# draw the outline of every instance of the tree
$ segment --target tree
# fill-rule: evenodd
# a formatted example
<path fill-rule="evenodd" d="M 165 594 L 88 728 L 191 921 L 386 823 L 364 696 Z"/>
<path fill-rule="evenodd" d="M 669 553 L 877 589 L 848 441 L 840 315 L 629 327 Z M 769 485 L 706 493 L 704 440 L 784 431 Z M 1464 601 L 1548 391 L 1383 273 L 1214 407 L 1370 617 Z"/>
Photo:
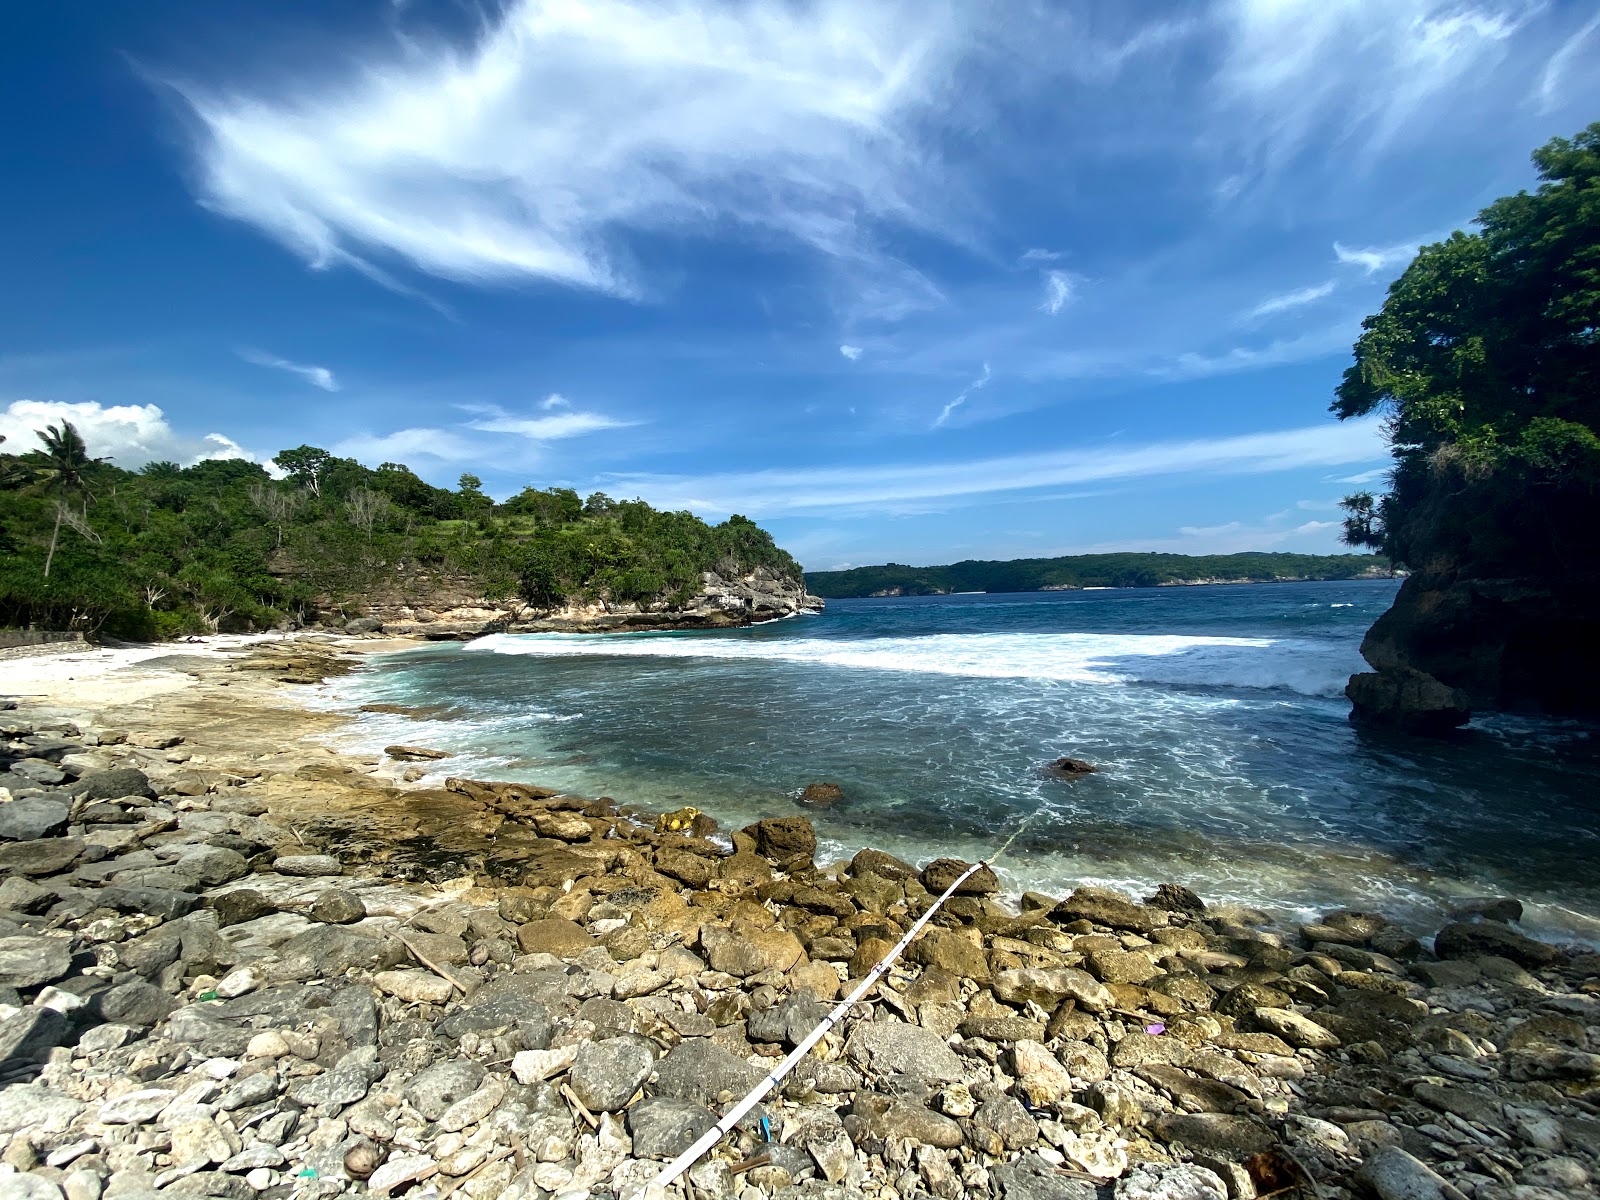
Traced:
<path fill-rule="evenodd" d="M 247 493 L 251 503 L 274 527 L 276 532 L 276 547 L 282 549 L 285 525 L 303 503 L 305 493 L 297 490 L 285 490 L 268 483 L 259 482 L 251 485 Z"/>
<path fill-rule="evenodd" d="M 304 444 L 296 448 L 282 451 L 272 460 L 289 478 L 307 489 L 315 496 L 320 498 L 322 484 L 328 470 L 334 461 L 334 456 L 324 449 Z"/>
<path fill-rule="evenodd" d="M 347 500 L 346 511 L 352 525 L 363 531 L 370 542 L 374 526 L 386 519 L 390 508 L 390 500 L 385 494 L 366 488 L 359 488 L 351 492 Z"/>
<path fill-rule="evenodd" d="M 44 462 L 31 470 L 35 488 L 56 493 L 55 518 L 43 573 L 45 578 L 49 577 L 59 541 L 59 534 L 64 521 L 87 536 L 93 532 L 88 527 L 87 518 L 68 520 L 67 498 L 76 495 L 83 499 L 86 507 L 88 494 L 85 472 L 95 464 L 105 460 L 92 458 L 88 455 L 86 443 L 70 421 L 63 420 L 59 426 L 52 425 L 36 433 L 43 447 Z"/>
<path fill-rule="evenodd" d="M 1481 572 L 1557 571 L 1571 561 L 1593 557 L 1586 549 L 1600 511 L 1600 210 L 1600 122 L 1571 139 L 1556 138 L 1532 155 L 1542 185 L 1493 202 L 1478 215 L 1475 230 L 1423 248 L 1390 290 L 1381 311 L 1366 319 L 1331 409 L 1341 420 L 1383 411 L 1396 463 L 1389 493 L 1373 505 L 1361 493 L 1348 499 L 1347 533 L 1359 545 L 1374 537 L 1397 561 L 1470 563 Z"/>

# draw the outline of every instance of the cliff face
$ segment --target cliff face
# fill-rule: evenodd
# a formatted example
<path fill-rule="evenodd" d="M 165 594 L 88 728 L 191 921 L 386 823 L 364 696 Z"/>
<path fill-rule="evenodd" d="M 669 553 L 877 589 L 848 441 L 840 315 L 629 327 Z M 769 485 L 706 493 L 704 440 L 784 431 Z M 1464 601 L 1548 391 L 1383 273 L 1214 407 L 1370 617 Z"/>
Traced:
<path fill-rule="evenodd" d="M 1438 733 L 1463 724 L 1474 710 L 1523 712 L 1586 717 L 1600 716 L 1600 689 L 1593 683 L 1600 668 L 1600 593 L 1574 579 L 1555 582 L 1522 578 L 1471 578 L 1450 570 L 1413 575 L 1403 584 L 1391 609 L 1378 619 L 1362 643 L 1362 655 L 1375 670 L 1353 676 L 1345 692 L 1354 706 L 1351 719 L 1425 733 Z"/>
<path fill-rule="evenodd" d="M 683 629 L 736 627 L 778 619 L 805 610 L 821 610 L 825 602 L 807 594 L 802 581 L 760 567 L 742 576 L 728 579 L 714 572 L 704 572 L 700 591 L 679 607 L 662 601 L 650 605 L 576 602 L 552 609 L 534 608 L 520 601 L 487 600 L 471 579 L 445 575 L 416 575 L 389 590 L 367 596 L 357 606 L 356 627 L 445 640 L 464 639 L 496 632 L 599 632 L 632 629 Z"/>

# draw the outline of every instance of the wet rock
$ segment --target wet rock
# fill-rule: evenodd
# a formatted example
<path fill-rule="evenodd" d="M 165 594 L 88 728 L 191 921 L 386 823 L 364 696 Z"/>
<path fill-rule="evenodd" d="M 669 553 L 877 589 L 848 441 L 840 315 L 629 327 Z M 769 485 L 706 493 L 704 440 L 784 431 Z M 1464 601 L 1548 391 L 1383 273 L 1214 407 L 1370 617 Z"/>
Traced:
<path fill-rule="evenodd" d="M 67 975 L 71 969 L 72 943 L 68 938 L 22 935 L 0 937 L 0 986 L 26 989 L 53 982 Z"/>
<path fill-rule="evenodd" d="M 569 1084 L 582 1103 L 593 1112 L 617 1112 L 624 1108 L 650 1075 L 655 1063 L 655 1056 L 651 1044 L 630 1034 L 598 1042 L 589 1042 L 579 1051 L 570 1069 Z"/>
<path fill-rule="evenodd" d="M 436 761 L 453 757 L 452 753 L 418 746 L 398 744 L 384 747 L 384 754 L 390 758 L 405 762 Z"/>
<path fill-rule="evenodd" d="M 316 877 L 337 876 L 343 874 L 343 868 L 338 859 L 331 855 L 323 854 L 298 854 L 281 856 L 272 861 L 273 870 L 279 874 L 297 877 Z"/>
<path fill-rule="evenodd" d="M 815 853 L 817 841 L 814 829 L 810 821 L 804 817 L 793 816 L 765 819 L 745 828 L 742 832 L 754 838 L 756 852 L 766 858 L 779 862 L 800 858 L 810 859 Z"/>
<path fill-rule="evenodd" d="M 336 888 L 322 893 L 312 904 L 310 914 L 313 919 L 325 923 L 341 925 L 352 924 L 365 918 L 367 914 L 366 906 L 359 897 L 349 890 Z"/>
<path fill-rule="evenodd" d="M 864 849 L 856 854 L 850 864 L 850 873 L 855 876 L 872 874 L 893 882 L 903 883 L 908 880 L 919 878 L 920 873 L 914 866 L 885 852 L 871 849 Z"/>
<path fill-rule="evenodd" d="M 890 1018 L 882 1018 L 856 1026 L 846 1044 L 845 1053 L 852 1063 L 875 1075 L 901 1074 L 927 1084 L 955 1082 L 963 1077 L 961 1061 L 945 1041 L 932 1031 Z"/>
<path fill-rule="evenodd" d="M 68 818 L 68 806 L 59 802 L 36 797 L 28 797 L 0 805 L 0 840 L 33 840 L 53 836 L 64 832 Z"/>
<path fill-rule="evenodd" d="M 155 795 L 148 777 L 143 771 L 129 767 L 85 772 L 71 789 L 73 795 L 88 800 L 106 800 L 130 797 L 150 798 Z"/>
<path fill-rule="evenodd" d="M 805 787 L 798 798 L 800 803 L 814 808 L 830 808 L 842 802 L 844 798 L 843 788 L 836 783 L 827 782 L 811 783 Z"/>
<path fill-rule="evenodd" d="M 1047 765 L 1045 771 L 1049 774 L 1063 778 L 1076 778 L 1089 774 L 1097 773 L 1101 769 L 1084 759 L 1062 755 Z"/>
<path fill-rule="evenodd" d="M 718 1118 L 707 1108 L 695 1102 L 662 1096 L 645 1099 L 628 1110 L 627 1129 L 632 1138 L 633 1153 L 638 1157 L 667 1159 L 674 1158 L 689 1148 L 701 1136 L 716 1124 Z"/>
<path fill-rule="evenodd" d="M 1171 882 L 1158 885 L 1153 894 L 1145 899 L 1144 905 L 1172 912 L 1179 912 L 1195 915 L 1203 915 L 1207 910 L 1207 906 L 1200 896 L 1188 888 Z"/>
<path fill-rule="evenodd" d="M 1461 922 L 1445 926 L 1435 937 L 1435 953 L 1442 959 L 1473 959 L 1484 956 L 1499 956 L 1528 968 L 1541 968 L 1564 961 L 1565 957 L 1557 947 L 1528 938 L 1500 924 L 1492 922 Z"/>
<path fill-rule="evenodd" d="M 929 892 L 938 895 L 950 888 L 972 865 L 961 860 L 952 858 L 938 858 L 929 863 L 922 869 L 920 878 L 923 885 Z M 955 895 L 976 896 L 992 895 L 999 891 L 998 878 L 989 866 L 980 867 L 957 887 Z"/>
<path fill-rule="evenodd" d="M 1096 924 L 1146 935 L 1170 923 L 1169 914 L 1165 911 L 1136 903 L 1120 893 L 1101 887 L 1080 887 L 1051 911 L 1051 919 L 1061 923 L 1079 920 L 1087 920 Z"/>
<path fill-rule="evenodd" d="M 1475 918 L 1509 924 L 1520 921 L 1525 913 L 1521 901 L 1508 897 L 1483 897 L 1468 900 L 1458 905 L 1450 914 L 1451 922 L 1467 922 Z"/>

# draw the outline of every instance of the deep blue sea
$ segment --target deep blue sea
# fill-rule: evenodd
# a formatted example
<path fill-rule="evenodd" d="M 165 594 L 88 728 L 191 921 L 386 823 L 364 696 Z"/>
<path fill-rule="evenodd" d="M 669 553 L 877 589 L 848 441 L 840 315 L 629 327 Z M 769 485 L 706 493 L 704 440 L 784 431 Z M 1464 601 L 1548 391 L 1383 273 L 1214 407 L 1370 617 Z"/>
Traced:
<path fill-rule="evenodd" d="M 1289 916 L 1340 904 L 1376 908 L 1427 932 L 1461 898 L 1515 894 L 1529 904 L 1528 929 L 1547 935 L 1600 939 L 1600 743 L 1581 725 L 1508 718 L 1482 719 L 1448 742 L 1377 736 L 1352 728 L 1341 692 L 1366 628 L 1391 602 L 1397 583 L 1377 580 L 829 601 L 827 612 L 736 631 L 602 635 L 501 635 L 377 656 L 370 670 L 338 682 L 333 699 L 341 708 L 379 700 L 431 708 L 429 720 L 366 714 L 340 740 L 369 751 L 399 740 L 457 752 L 440 773 L 519 779 L 662 810 L 693 803 L 732 829 L 760 817 L 807 811 L 825 844 L 820 858 L 872 845 L 915 859 L 983 856 L 1028 816 L 1034 818 L 1003 868 L 1008 888 L 1061 892 L 1082 881 L 1140 890 L 1167 879 L 1185 883 L 1213 902 L 1247 902 Z M 817 780 L 840 783 L 847 800 L 830 811 L 802 810 L 793 796 Z M 1089 759 L 1102 771 L 1073 781 L 1046 777 L 1040 767 L 1060 754 Z"/>

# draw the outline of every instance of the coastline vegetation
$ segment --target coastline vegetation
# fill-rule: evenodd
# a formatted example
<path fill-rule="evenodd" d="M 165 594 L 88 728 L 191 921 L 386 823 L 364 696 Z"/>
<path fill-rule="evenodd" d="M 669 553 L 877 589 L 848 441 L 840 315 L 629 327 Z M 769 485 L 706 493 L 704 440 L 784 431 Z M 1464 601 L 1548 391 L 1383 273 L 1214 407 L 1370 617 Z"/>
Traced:
<path fill-rule="evenodd" d="M 968 560 L 949 565 L 917 567 L 893 563 L 828 572 L 807 573 L 808 591 L 825 598 L 850 598 L 883 595 L 932 595 L 962 592 L 1022 592 L 1099 587 L 1147 587 L 1196 582 L 1260 582 L 1349 579 L 1390 575 L 1388 559 L 1368 553 L 1339 555 L 1252 552 L 1223 555 L 1198 556 L 1152 553 L 1111 553 L 1002 561 Z"/>
<path fill-rule="evenodd" d="M 518 598 L 537 609 L 584 601 L 682 603 L 700 590 L 704 571 L 736 576 L 763 566 L 798 580 L 801 567 L 755 523 L 739 515 L 713 526 L 687 512 L 660 512 L 642 501 L 619 501 L 597 492 L 584 499 L 570 488 L 526 489 L 500 504 L 486 494 L 478 477 L 464 473 L 456 490 L 432 486 L 402 464 L 384 463 L 374 470 L 311 445 L 283 451 L 273 460 L 282 478 L 245 459 L 210 459 L 188 466 L 154 461 L 135 473 L 93 456 L 77 430 L 66 421 L 37 433 L 38 447 L 6 446 L 0 456 L 0 626 L 77 630 L 139 640 L 301 623 L 338 611 L 416 571 L 467 580 L 489 601 Z"/>
<path fill-rule="evenodd" d="M 1418 570 L 1457 570 L 1478 578 L 1532 578 L 1570 584 L 1594 574 L 1593 536 L 1600 519 L 1600 122 L 1570 139 L 1556 138 L 1532 154 L 1541 182 L 1537 190 L 1500 198 L 1478 213 L 1476 229 L 1424 247 L 1390 290 L 1381 310 L 1367 319 L 1331 409 L 1341 420 L 1384 411 L 1395 460 L 1388 491 L 1379 497 L 1363 491 L 1346 498 L 1345 542 L 1376 549 Z"/>

